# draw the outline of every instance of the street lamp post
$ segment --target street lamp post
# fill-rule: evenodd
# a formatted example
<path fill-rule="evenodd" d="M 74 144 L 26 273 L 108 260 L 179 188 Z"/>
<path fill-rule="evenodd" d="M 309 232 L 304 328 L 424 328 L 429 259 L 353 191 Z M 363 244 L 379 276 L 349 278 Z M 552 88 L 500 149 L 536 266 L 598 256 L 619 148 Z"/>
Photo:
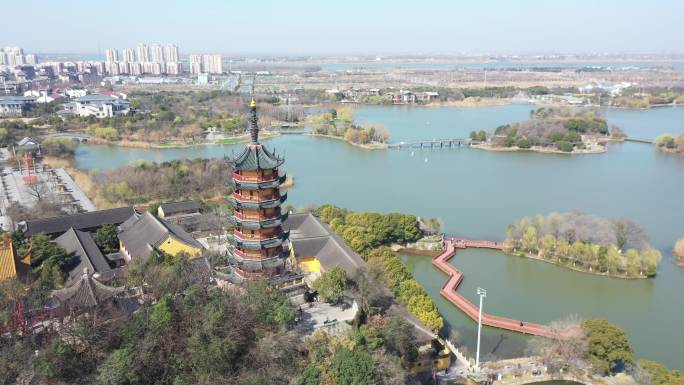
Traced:
<path fill-rule="evenodd" d="M 486 290 L 481 288 L 477 288 L 477 293 L 479 296 L 479 304 L 478 327 L 477 343 L 476 358 L 476 362 L 475 367 L 477 371 L 479 371 L 480 351 L 481 334 L 482 324 L 482 316 L 483 298 L 486 297 Z"/>

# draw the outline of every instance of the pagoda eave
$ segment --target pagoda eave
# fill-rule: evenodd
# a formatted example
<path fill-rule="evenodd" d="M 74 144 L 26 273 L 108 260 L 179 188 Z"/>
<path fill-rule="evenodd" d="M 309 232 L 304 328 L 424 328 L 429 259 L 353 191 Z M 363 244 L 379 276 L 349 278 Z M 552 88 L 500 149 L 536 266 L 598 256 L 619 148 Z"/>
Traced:
<path fill-rule="evenodd" d="M 268 189 L 277 188 L 286 181 L 286 174 L 284 174 L 275 179 L 267 181 L 253 181 L 245 180 L 241 181 L 233 179 L 232 178 L 229 182 L 232 187 L 237 190 L 253 190 Z"/>
<path fill-rule="evenodd" d="M 268 219 L 257 220 L 251 219 L 242 219 L 235 216 L 229 217 L 228 222 L 236 227 L 252 230 L 266 229 L 275 227 L 280 226 L 285 222 L 289 215 L 290 214 L 286 213 L 278 216 L 274 218 Z"/>
<path fill-rule="evenodd" d="M 274 208 L 279 206 L 284 203 L 287 198 L 287 193 L 283 193 L 281 196 L 274 199 L 264 200 L 259 201 L 241 200 L 232 195 L 228 199 L 229 203 L 234 207 L 240 209 L 251 209 L 270 208 Z"/>

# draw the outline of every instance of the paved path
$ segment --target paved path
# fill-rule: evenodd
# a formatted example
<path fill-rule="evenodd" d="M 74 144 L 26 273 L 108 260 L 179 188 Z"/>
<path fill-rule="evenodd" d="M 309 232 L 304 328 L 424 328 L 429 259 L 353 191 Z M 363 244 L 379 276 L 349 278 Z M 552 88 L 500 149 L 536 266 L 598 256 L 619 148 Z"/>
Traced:
<path fill-rule="evenodd" d="M 503 243 L 488 241 L 477 241 L 453 238 L 445 240 L 445 251 L 441 254 L 432 260 L 432 264 L 450 277 L 439 293 L 474 320 L 478 321 L 479 308 L 463 296 L 457 292 L 458 287 L 464 278 L 464 274 L 447 262 L 456 254 L 456 248 L 479 247 L 497 249 L 503 249 Z M 555 338 L 559 335 L 555 330 L 548 326 L 491 315 L 486 313 L 482 313 L 482 324 L 489 326 L 522 333 L 550 338 Z"/>

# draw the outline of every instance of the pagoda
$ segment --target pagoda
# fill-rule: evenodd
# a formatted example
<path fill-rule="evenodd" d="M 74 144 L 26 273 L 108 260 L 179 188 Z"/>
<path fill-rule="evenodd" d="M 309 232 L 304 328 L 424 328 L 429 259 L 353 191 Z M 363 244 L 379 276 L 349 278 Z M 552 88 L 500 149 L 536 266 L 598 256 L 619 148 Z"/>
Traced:
<path fill-rule="evenodd" d="M 258 142 L 259 129 L 256 108 L 256 102 L 253 98 L 250 104 L 249 128 L 251 140 L 240 154 L 229 159 L 232 170 L 231 184 L 233 192 L 229 200 L 235 210 L 229 221 L 235 226 L 234 232 L 230 237 L 229 260 L 233 277 L 238 281 L 255 278 L 272 278 L 285 273 L 285 261 L 288 255 L 288 232 L 283 231 L 283 224 L 287 217 L 287 213 L 281 213 L 281 204 L 286 200 L 287 194 L 280 192 L 280 185 L 286 180 L 286 175 L 278 170 L 285 161 Z"/>

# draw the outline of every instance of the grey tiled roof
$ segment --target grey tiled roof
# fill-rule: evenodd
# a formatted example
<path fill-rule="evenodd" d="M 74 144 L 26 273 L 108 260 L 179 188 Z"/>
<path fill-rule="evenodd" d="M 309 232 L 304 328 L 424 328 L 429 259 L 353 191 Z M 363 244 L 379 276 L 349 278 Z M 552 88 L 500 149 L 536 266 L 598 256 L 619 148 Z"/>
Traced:
<path fill-rule="evenodd" d="M 82 273 L 80 278 L 74 280 L 66 287 L 52 292 L 52 295 L 57 298 L 60 302 L 68 304 L 71 306 L 92 307 L 124 291 L 124 287 L 114 287 L 108 286 L 96 280 L 92 274 Z"/>
<path fill-rule="evenodd" d="M 178 213 L 182 213 L 199 211 L 199 205 L 196 201 L 192 200 L 188 200 L 184 201 L 165 203 L 161 204 L 160 206 L 163 211 L 165 216 L 169 216 Z"/>
<path fill-rule="evenodd" d="M 0 95 L 0 104 L 5 105 L 21 105 L 29 103 L 35 102 L 36 98 L 35 97 L 15 96 L 6 96 L 2 95 L 1 97 Z"/>
<path fill-rule="evenodd" d="M 90 94 L 82 96 L 76 99 L 76 101 L 81 102 L 111 102 L 115 100 L 118 100 L 118 98 L 109 95 L 99 94 Z"/>
<path fill-rule="evenodd" d="M 251 144 L 246 146 L 243 152 L 237 156 L 229 160 L 232 167 L 237 170 L 275 169 L 284 163 L 284 159 L 271 152 L 265 147 L 259 144 L 255 145 Z"/>
<path fill-rule="evenodd" d="M 66 232 L 54 240 L 68 253 L 75 253 L 80 258 L 80 264 L 69 272 L 69 280 L 76 278 L 83 274 L 85 268 L 90 274 L 95 273 L 99 273 L 104 277 L 109 277 L 111 269 L 105 257 L 92 238 L 90 233 L 71 228 Z"/>
<path fill-rule="evenodd" d="M 28 237 L 40 233 L 44 233 L 48 235 L 57 235 L 66 232 L 69 228 L 73 228 L 77 230 L 93 229 L 109 223 L 110 224 L 119 225 L 136 213 L 132 206 L 112 209 L 95 211 L 91 212 L 57 217 L 44 219 L 29 220 L 25 222 L 24 235 Z"/>
<path fill-rule="evenodd" d="M 296 257 L 316 257 L 320 262 L 324 270 L 328 270 L 336 266 L 340 266 L 350 276 L 355 275 L 358 269 L 365 268 L 366 262 L 350 248 L 346 244 L 329 226 L 316 217 L 309 213 L 304 214 L 291 214 L 284 225 L 285 230 L 290 230 L 290 240 Z"/>
<path fill-rule="evenodd" d="M 201 249 L 201 244 L 179 226 L 156 217 L 147 211 L 146 213 L 137 218 L 134 223 L 127 221 L 124 230 L 118 235 L 125 249 L 132 258 L 136 257 L 146 259 L 150 254 L 154 248 L 158 247 L 168 234 L 183 242 Z"/>

